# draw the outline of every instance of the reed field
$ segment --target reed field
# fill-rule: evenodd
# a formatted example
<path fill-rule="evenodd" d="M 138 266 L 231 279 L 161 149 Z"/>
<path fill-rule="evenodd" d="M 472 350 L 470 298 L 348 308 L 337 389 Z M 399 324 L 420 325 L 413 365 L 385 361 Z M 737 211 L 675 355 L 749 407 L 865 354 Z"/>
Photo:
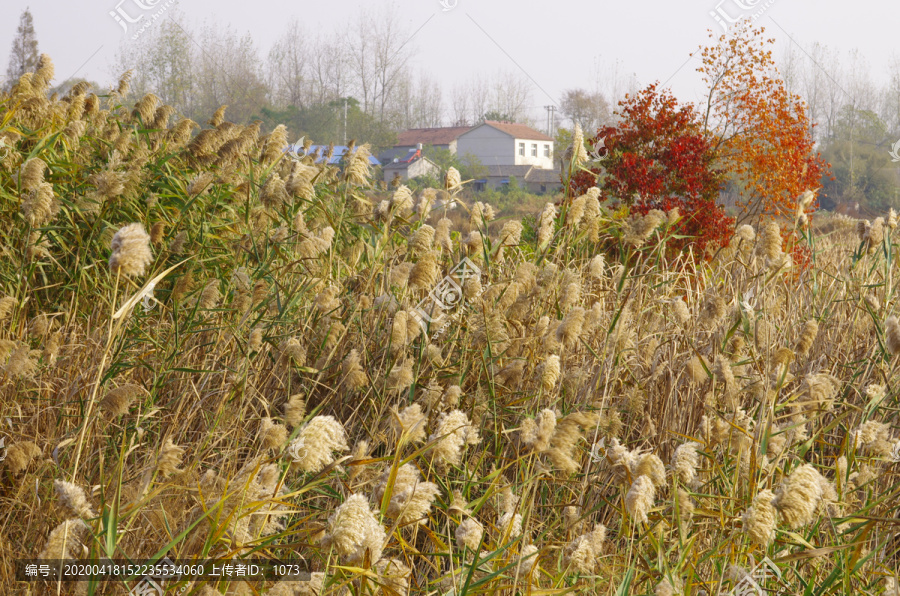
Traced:
<path fill-rule="evenodd" d="M 598 200 L 599 191 L 552 202 L 524 221 L 500 218 L 489 204 L 454 200 L 465 185 L 451 169 L 442 188 L 413 193 L 404 186 L 378 191 L 362 144 L 338 168 L 286 153 L 288 130 L 230 123 L 224 106 L 205 126 L 182 118 L 152 95 L 128 99 L 128 76 L 102 97 L 79 84 L 63 97 L 46 96 L 53 65 L 47 57 L 0 100 L 0 423 L 6 451 L 0 467 L 0 594 L 129 594 L 136 581 L 18 581 L 18 560 L 301 560 L 306 571 L 280 581 L 183 579 L 165 583 L 166 594 L 436 594 L 606 594 L 701 595 L 749 594 L 749 582 L 773 594 L 861 594 L 898 596 L 900 472 L 897 214 L 866 221 L 803 212 L 813 194 L 799 197 L 797 218 L 740 225 L 728 246 L 702 254 L 671 250 L 676 211 L 634 216 Z M 753 571 L 767 557 L 773 567 L 765 580 Z"/>

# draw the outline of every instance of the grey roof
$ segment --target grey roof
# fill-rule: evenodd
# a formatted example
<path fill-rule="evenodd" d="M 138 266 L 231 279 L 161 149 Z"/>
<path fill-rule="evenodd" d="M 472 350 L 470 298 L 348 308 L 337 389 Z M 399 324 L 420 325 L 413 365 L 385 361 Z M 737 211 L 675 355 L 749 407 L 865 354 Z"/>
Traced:
<path fill-rule="evenodd" d="M 505 177 L 514 176 L 517 178 L 524 178 L 534 166 L 528 165 L 487 165 L 488 177 Z"/>
<path fill-rule="evenodd" d="M 560 177 L 560 172 L 557 170 L 534 168 L 525 176 L 525 180 L 530 183 L 547 184 L 561 184 Z"/>
<path fill-rule="evenodd" d="M 409 149 L 404 147 L 400 148 L 395 147 L 395 148 L 388 149 L 379 154 L 378 157 L 379 161 L 384 164 L 388 164 L 392 162 L 394 158 L 401 158 L 405 157 L 409 153 Z"/>

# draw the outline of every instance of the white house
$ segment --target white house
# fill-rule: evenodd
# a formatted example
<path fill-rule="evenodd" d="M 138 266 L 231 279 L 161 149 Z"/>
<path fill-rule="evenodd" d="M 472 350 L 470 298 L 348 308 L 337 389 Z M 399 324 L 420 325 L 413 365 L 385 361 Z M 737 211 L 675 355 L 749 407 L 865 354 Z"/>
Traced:
<path fill-rule="evenodd" d="M 553 142 L 552 138 L 525 125 L 496 121 L 487 121 L 459 135 L 455 151 L 459 155 L 472 154 L 485 166 L 533 166 L 537 168 L 550 170 L 554 169 Z"/>
<path fill-rule="evenodd" d="M 420 149 L 416 149 L 408 152 L 408 154 L 402 157 L 395 157 L 393 161 L 383 165 L 384 182 L 391 182 L 395 177 L 399 176 L 404 182 L 410 179 L 420 176 L 430 175 L 436 178 L 440 177 L 440 167 L 433 162 L 422 155 Z"/>

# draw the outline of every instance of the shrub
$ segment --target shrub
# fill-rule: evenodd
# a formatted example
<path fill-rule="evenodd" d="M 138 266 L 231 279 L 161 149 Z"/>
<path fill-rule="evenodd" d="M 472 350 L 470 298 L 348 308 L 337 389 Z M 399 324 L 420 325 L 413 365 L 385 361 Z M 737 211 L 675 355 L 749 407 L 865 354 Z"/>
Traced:
<path fill-rule="evenodd" d="M 683 238 L 676 238 L 668 245 L 675 251 L 691 246 L 702 254 L 707 248 L 719 248 L 728 242 L 734 222 L 715 201 L 723 185 L 723 173 L 715 167 L 715 155 L 709 140 L 703 134 L 701 125 L 692 106 L 680 106 L 670 93 L 658 91 L 655 84 L 620 102 L 619 124 L 599 129 L 589 143 L 600 155 L 604 171 L 597 165 L 588 171 L 581 171 L 572 180 L 572 194 L 580 194 L 596 182 L 603 197 L 613 203 L 625 203 L 633 213 L 642 215 L 655 208 L 668 212 L 677 207 L 681 216 L 673 232 Z"/>

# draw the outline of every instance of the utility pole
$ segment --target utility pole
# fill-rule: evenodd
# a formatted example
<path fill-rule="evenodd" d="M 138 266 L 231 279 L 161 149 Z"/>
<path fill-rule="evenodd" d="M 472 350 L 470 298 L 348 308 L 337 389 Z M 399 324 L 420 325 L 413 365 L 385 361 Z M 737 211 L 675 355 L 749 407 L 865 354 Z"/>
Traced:
<path fill-rule="evenodd" d="M 344 101 L 344 106 L 343 129 L 343 145 L 346 146 L 347 144 L 347 99 L 345 96 Z"/>
<path fill-rule="evenodd" d="M 855 121 L 855 102 L 851 108 L 850 146 L 850 193 L 852 197 L 854 194 L 854 172 L 853 168 L 854 156 L 854 146 L 853 137 Z"/>
<path fill-rule="evenodd" d="M 556 105 L 548 105 L 543 107 L 548 111 L 547 122 L 547 132 L 548 136 L 553 136 L 552 131 L 553 119 L 553 115 L 556 109 Z"/>

